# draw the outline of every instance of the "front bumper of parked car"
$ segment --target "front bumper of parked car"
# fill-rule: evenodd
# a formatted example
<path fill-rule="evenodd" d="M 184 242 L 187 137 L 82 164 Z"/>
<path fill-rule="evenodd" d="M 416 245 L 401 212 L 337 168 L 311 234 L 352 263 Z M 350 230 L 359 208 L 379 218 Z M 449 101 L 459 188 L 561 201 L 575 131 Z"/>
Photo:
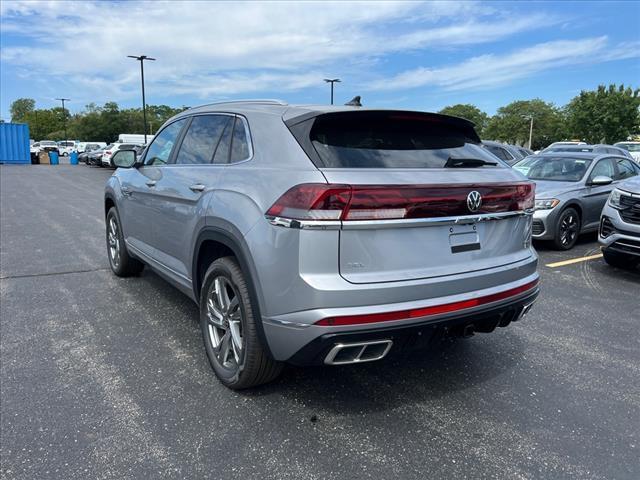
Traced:
<path fill-rule="evenodd" d="M 598 240 L 603 249 L 612 252 L 640 257 L 640 224 L 634 224 L 623 221 L 619 211 L 607 204 L 602 211 L 599 230 Z"/>
<path fill-rule="evenodd" d="M 532 238 L 536 240 L 550 240 L 554 238 L 558 215 L 561 210 L 561 206 L 559 205 L 551 209 L 537 210 L 536 209 L 533 215 L 532 226 Z"/>

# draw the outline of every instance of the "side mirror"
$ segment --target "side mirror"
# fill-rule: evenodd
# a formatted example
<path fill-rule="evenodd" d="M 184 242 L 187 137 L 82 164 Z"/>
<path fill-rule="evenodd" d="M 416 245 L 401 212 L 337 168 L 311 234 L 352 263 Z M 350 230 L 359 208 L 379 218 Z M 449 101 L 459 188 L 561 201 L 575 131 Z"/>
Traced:
<path fill-rule="evenodd" d="M 591 180 L 590 185 L 597 186 L 610 185 L 613 181 L 613 179 L 607 176 L 600 175 L 595 177 Z"/>
<path fill-rule="evenodd" d="M 131 168 L 135 165 L 137 160 L 137 156 L 135 150 L 127 150 L 123 149 L 115 152 L 111 159 L 113 165 L 119 168 Z"/>

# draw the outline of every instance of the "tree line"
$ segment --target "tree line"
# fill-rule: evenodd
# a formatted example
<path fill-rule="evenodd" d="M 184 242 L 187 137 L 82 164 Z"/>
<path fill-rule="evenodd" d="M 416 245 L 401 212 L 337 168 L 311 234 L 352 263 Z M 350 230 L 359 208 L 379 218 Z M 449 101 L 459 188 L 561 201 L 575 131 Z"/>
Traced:
<path fill-rule="evenodd" d="M 66 109 L 59 107 L 48 109 L 35 109 L 35 100 L 28 98 L 20 98 L 13 102 L 10 107 L 12 122 L 19 123 L 25 123 L 29 125 L 31 138 L 37 140 L 61 140 L 65 138 L 65 121 L 67 139 L 76 139 L 88 141 L 103 141 L 109 143 L 114 142 L 120 133 L 144 134 L 144 125 L 142 108 L 135 108 L 121 109 L 116 102 L 108 102 L 101 106 L 93 104 L 86 105 L 82 112 L 72 114 Z M 146 110 L 149 133 L 153 134 L 165 121 L 189 107 L 174 108 L 166 105 L 147 105 Z"/>
<path fill-rule="evenodd" d="M 612 143 L 625 140 L 632 135 L 640 135 L 640 89 L 611 84 L 607 86 L 601 85 L 596 90 L 583 91 L 562 108 L 540 99 L 515 101 L 498 109 L 495 115 L 490 116 L 472 104 L 459 104 L 445 107 L 440 113 L 463 117 L 473 122 L 481 138 L 528 146 L 530 121 L 533 116 L 533 134 L 531 147 L 535 150 L 543 148 L 555 141 L 575 139 L 593 143 Z M 34 99 L 22 98 L 12 102 L 10 109 L 13 122 L 29 124 L 32 138 L 39 140 L 46 139 L 59 140 L 64 138 L 64 124 L 66 120 L 67 138 L 74 139 L 114 142 L 120 133 L 144 133 L 142 108 L 120 109 L 116 102 L 107 102 L 101 107 L 89 103 L 82 112 L 73 114 L 59 107 L 50 109 L 36 109 Z M 164 105 L 148 105 L 147 116 L 151 134 L 155 132 L 167 119 L 188 107 L 175 108 Z"/>
<path fill-rule="evenodd" d="M 532 149 L 537 150 L 543 148 L 556 141 L 576 139 L 592 143 L 605 143 L 610 144 L 640 135 L 640 89 L 614 85 L 605 86 L 601 85 L 596 90 L 583 91 L 563 107 L 558 107 L 551 103 L 539 99 L 515 101 L 498 109 L 494 116 L 490 116 L 472 104 L 459 104 L 446 107 L 438 113 L 463 117 L 473 122 L 479 135 L 484 139 L 496 140 L 528 147 L 530 124 L 530 118 L 533 117 Z"/>

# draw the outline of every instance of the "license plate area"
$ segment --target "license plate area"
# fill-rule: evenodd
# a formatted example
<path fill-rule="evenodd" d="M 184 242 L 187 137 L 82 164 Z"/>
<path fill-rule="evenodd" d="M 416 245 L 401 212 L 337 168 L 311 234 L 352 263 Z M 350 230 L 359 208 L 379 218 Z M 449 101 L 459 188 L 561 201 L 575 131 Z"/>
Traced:
<path fill-rule="evenodd" d="M 472 251 L 481 249 L 480 239 L 477 230 L 477 228 L 474 224 L 473 226 L 457 227 L 450 227 L 449 243 L 452 254 Z"/>

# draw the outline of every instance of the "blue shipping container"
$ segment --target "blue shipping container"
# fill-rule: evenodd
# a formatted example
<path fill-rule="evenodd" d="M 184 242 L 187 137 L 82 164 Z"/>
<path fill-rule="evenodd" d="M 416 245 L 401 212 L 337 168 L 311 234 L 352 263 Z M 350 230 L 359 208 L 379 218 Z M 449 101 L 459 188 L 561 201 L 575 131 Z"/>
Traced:
<path fill-rule="evenodd" d="M 30 157 L 29 128 L 27 124 L 0 123 L 0 163 L 27 164 L 31 163 Z"/>

